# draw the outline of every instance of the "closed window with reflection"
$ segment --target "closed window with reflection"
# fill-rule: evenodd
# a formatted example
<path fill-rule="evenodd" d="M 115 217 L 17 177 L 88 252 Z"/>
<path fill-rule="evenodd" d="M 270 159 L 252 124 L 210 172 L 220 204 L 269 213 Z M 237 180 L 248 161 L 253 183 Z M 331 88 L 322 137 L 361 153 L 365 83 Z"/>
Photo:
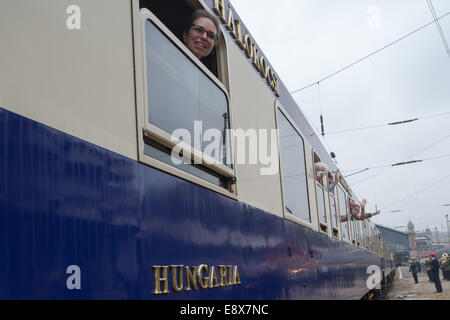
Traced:
<path fill-rule="evenodd" d="M 370 250 L 370 228 L 368 224 L 366 222 L 365 237 L 365 246 L 367 250 Z"/>
<path fill-rule="evenodd" d="M 334 196 L 330 194 L 330 198 L 329 196 L 330 201 L 330 205 L 332 221 L 332 227 L 337 229 L 338 227 L 338 216 L 336 208 L 336 201 Z"/>
<path fill-rule="evenodd" d="M 279 132 L 280 143 L 282 183 L 285 212 L 293 215 L 307 222 L 311 222 L 309 206 L 307 183 L 304 146 L 303 139 L 280 110 L 278 108 L 277 113 L 277 117 Z"/>
<path fill-rule="evenodd" d="M 351 222 L 352 238 L 353 243 L 356 244 L 358 242 L 357 225 L 358 220 L 357 220 L 352 217 L 351 220 Z"/>
<path fill-rule="evenodd" d="M 361 221 L 360 223 L 361 237 L 361 245 L 364 249 L 365 247 L 365 241 L 366 239 L 365 234 L 366 230 L 365 225 L 365 221 Z"/>
<path fill-rule="evenodd" d="M 358 235 L 358 223 L 359 221 L 354 219 L 353 217 L 352 220 L 352 225 L 353 239 L 355 242 L 357 244 L 359 240 Z"/>
<path fill-rule="evenodd" d="M 348 241 L 350 240 L 349 227 L 347 212 L 347 206 L 346 195 L 343 189 L 339 186 L 338 189 L 338 195 L 339 209 L 341 224 L 341 230 L 343 239 Z"/>
<path fill-rule="evenodd" d="M 362 225 L 362 221 L 356 221 L 357 225 L 357 238 L 358 236 L 357 240 L 362 247 L 363 240 Z"/>
<path fill-rule="evenodd" d="M 322 186 L 318 183 L 316 183 L 317 204 L 318 207 L 319 221 L 325 224 L 327 223 L 327 219 L 326 215 L 325 204 L 324 191 Z"/>

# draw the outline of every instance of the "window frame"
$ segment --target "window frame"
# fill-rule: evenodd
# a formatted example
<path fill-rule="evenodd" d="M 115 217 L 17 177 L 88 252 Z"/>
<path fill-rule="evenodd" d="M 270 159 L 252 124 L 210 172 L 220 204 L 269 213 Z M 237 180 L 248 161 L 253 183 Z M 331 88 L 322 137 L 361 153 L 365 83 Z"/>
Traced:
<path fill-rule="evenodd" d="M 329 208 L 331 220 L 331 232 L 333 237 L 337 239 L 340 239 L 340 216 L 337 199 L 337 191 L 336 193 L 330 192 L 328 192 L 329 198 Z M 333 218 L 332 203 L 333 202 L 334 202 L 335 214 Z M 334 219 L 336 222 L 336 226 L 337 227 L 333 226 L 333 223 Z M 336 185 L 335 188 L 333 189 L 336 189 Z"/>
<path fill-rule="evenodd" d="M 187 180 L 206 187 L 237 200 L 236 187 L 234 182 L 231 191 L 205 180 L 200 177 L 154 158 L 144 153 L 144 149 L 145 145 L 144 138 L 148 137 L 166 147 L 172 148 L 176 145 L 181 146 L 183 150 L 183 155 L 195 161 L 203 160 L 202 165 L 207 168 L 226 178 L 235 179 L 236 177 L 235 154 L 232 141 L 230 141 L 229 150 L 232 163 L 232 168 L 225 165 L 212 163 L 214 160 L 193 146 L 183 142 L 164 130 L 150 123 L 148 115 L 149 114 L 147 90 L 146 35 L 145 26 L 148 20 L 188 59 L 211 81 L 212 81 L 225 96 L 229 115 L 229 129 L 233 128 L 233 124 L 231 112 L 231 100 L 226 86 L 171 32 L 151 11 L 146 8 L 138 9 L 139 18 L 135 27 L 135 37 L 136 83 L 138 145 L 138 159 L 139 161 Z M 225 62 L 219 70 L 225 73 L 223 81 L 228 79 L 228 63 Z M 221 60 L 225 54 L 220 51 L 226 51 L 226 40 L 224 36 L 221 41 L 225 47 L 217 52 Z M 205 160 L 211 163 L 205 163 Z"/>
<path fill-rule="evenodd" d="M 305 139 L 302 133 L 293 120 L 278 100 L 276 100 L 275 105 L 275 121 L 277 132 L 278 145 L 279 169 L 280 184 L 282 205 L 283 213 L 283 217 L 287 220 L 309 228 L 314 230 L 314 220 L 311 211 L 311 203 L 309 187 L 308 181 L 307 166 L 307 157 L 305 143 Z M 301 137 L 303 146 L 304 162 L 303 160 L 305 172 L 307 198 L 308 202 L 308 207 L 310 222 L 302 219 L 286 211 L 285 202 L 283 182 L 283 172 L 281 154 L 281 145 L 279 129 L 279 122 L 278 111 L 280 111 L 286 119 L 297 134 Z"/>

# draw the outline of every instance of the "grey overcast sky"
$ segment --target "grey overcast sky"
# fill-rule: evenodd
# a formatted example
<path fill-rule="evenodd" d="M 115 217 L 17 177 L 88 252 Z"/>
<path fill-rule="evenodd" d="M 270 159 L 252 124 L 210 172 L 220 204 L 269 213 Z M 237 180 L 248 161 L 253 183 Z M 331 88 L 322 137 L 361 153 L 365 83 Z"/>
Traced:
<path fill-rule="evenodd" d="M 375 205 L 382 210 L 380 215 L 372 219 L 376 223 L 403 230 L 411 218 L 417 229 L 446 230 L 445 215 L 450 213 L 450 197 L 450 59 L 435 23 L 425 28 L 321 83 L 308 88 L 292 95 L 317 132 L 320 127 L 320 113 L 324 116 L 325 139 L 321 139 L 328 151 L 335 151 L 338 167 L 347 175 L 357 172 L 356 169 L 373 168 L 346 178 L 360 199 L 368 199 L 368 211 L 375 211 Z M 419 28 L 434 19 L 426 0 L 231 0 L 232 4 L 287 88 L 291 92 L 316 82 Z M 450 12 L 450 0 L 431 0 L 438 18 Z M 418 121 L 396 126 L 382 126 L 364 130 L 331 133 L 342 130 L 380 125 L 419 117 Z M 450 14 L 439 21 L 446 41 L 450 46 Z M 426 160 L 420 163 L 394 167 L 382 166 L 412 160 Z"/>

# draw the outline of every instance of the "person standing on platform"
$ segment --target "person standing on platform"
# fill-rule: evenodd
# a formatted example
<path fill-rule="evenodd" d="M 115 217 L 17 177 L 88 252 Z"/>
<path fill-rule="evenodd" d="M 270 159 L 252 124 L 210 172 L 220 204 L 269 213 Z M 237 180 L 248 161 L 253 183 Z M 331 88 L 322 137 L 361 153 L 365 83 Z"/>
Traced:
<path fill-rule="evenodd" d="M 417 273 L 422 271 L 421 270 L 420 262 L 415 259 L 417 258 L 412 258 L 412 263 L 411 261 L 409 271 L 412 272 L 413 277 L 416 284 L 418 283 L 418 280 Z"/>
<path fill-rule="evenodd" d="M 442 292 L 442 288 L 439 275 L 439 269 L 440 267 L 439 262 L 436 257 L 434 252 L 431 252 L 430 256 L 432 257 L 431 263 L 431 267 L 432 275 L 435 285 L 436 289 L 436 293 L 440 293 Z"/>
<path fill-rule="evenodd" d="M 427 274 L 429 281 L 430 282 L 434 282 L 432 273 L 431 264 L 432 257 L 431 256 L 425 260 L 425 265 Z"/>

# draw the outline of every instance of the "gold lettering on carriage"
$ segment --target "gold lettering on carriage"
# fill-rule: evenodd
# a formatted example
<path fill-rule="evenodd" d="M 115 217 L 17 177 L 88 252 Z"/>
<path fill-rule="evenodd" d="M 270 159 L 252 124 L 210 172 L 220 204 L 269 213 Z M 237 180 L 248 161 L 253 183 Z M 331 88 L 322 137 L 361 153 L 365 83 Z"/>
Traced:
<path fill-rule="evenodd" d="M 177 293 L 183 290 L 187 291 L 203 289 L 208 289 L 221 287 L 239 285 L 241 282 L 237 265 L 227 265 L 209 266 L 205 264 L 201 264 L 197 266 L 171 265 L 167 266 L 160 266 L 156 265 L 152 267 L 154 275 L 154 289 L 153 294 L 157 295 L 171 293 L 170 289 Z"/>
<path fill-rule="evenodd" d="M 251 60 L 253 65 L 260 74 L 264 77 L 271 88 L 278 97 L 279 95 L 279 82 L 277 77 L 272 69 L 268 64 L 265 58 L 260 53 L 247 31 L 244 36 L 242 36 L 241 23 L 238 19 L 234 19 L 231 7 L 226 11 L 226 4 L 230 1 L 222 0 L 214 0 L 214 11 L 228 30 L 229 30 L 231 36 L 235 39 L 242 50 L 245 51 L 247 57 Z"/>

